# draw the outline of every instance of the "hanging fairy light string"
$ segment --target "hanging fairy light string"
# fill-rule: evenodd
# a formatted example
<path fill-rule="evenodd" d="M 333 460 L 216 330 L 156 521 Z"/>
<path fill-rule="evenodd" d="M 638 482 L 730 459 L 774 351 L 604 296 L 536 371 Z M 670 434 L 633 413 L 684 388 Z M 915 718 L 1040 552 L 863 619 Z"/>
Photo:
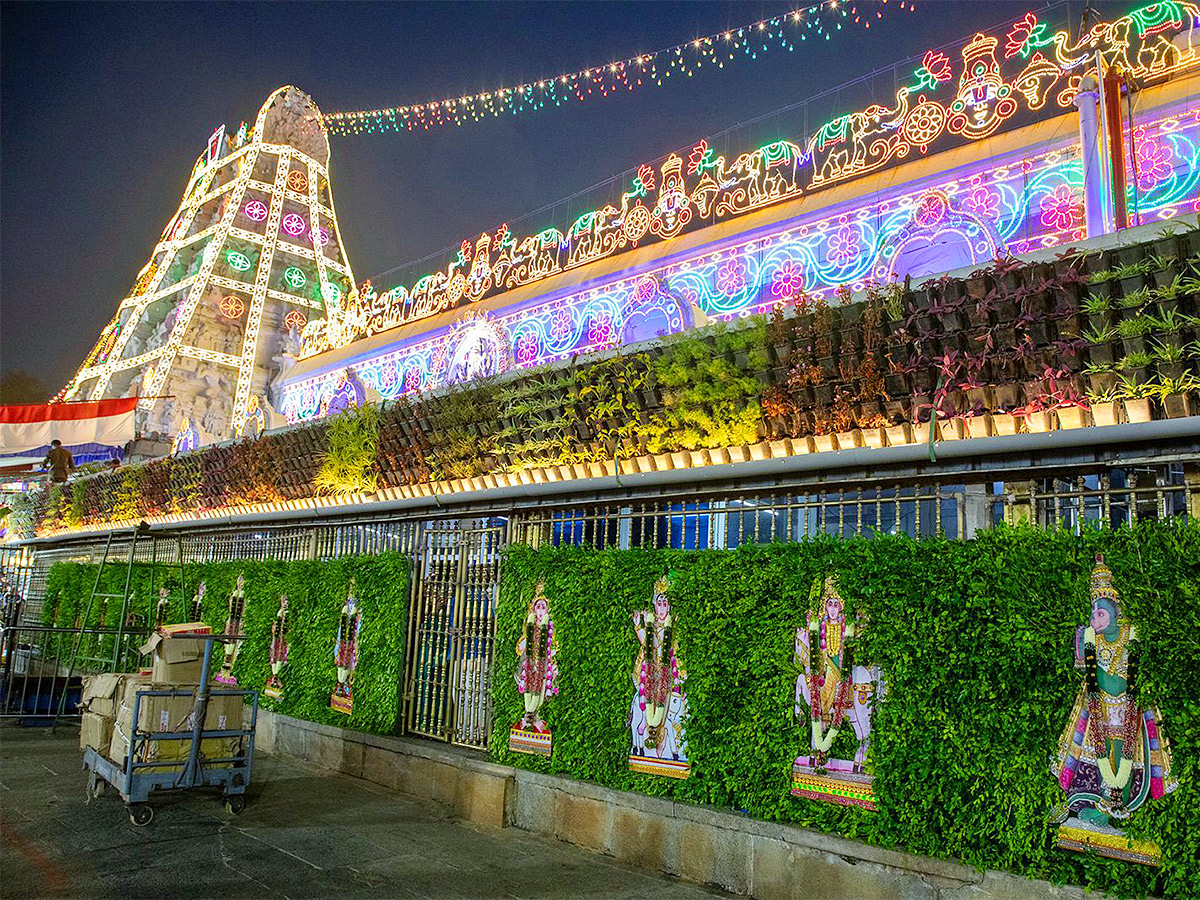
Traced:
<path fill-rule="evenodd" d="M 330 134 L 349 135 L 424 130 L 447 125 L 461 125 L 485 119 L 536 111 L 651 86 L 661 86 L 670 78 L 689 78 L 707 65 L 719 69 L 742 59 L 753 60 L 775 46 L 792 53 L 800 42 L 829 39 L 848 24 L 870 29 L 872 21 L 879 21 L 892 0 L 878 0 L 871 11 L 860 11 L 860 4 L 842 0 L 823 0 L 813 6 L 697 38 L 675 46 L 567 74 L 481 93 L 392 108 L 328 113 L 322 116 Z M 914 0 L 894 0 L 897 9 L 912 11 Z"/>

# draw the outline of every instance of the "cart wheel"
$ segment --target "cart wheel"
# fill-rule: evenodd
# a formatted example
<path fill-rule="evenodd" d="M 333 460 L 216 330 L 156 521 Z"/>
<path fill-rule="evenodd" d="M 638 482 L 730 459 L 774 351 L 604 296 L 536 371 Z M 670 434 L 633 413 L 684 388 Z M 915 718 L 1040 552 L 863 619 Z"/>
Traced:
<path fill-rule="evenodd" d="M 151 823 L 154 817 L 154 811 L 152 807 L 143 803 L 133 804 L 128 807 L 129 811 L 129 817 L 132 824 L 139 827 L 143 827 Z"/>
<path fill-rule="evenodd" d="M 238 815 L 244 810 L 245 804 L 245 796 L 240 795 L 229 795 L 225 797 L 224 805 L 227 811 L 232 815 Z"/>

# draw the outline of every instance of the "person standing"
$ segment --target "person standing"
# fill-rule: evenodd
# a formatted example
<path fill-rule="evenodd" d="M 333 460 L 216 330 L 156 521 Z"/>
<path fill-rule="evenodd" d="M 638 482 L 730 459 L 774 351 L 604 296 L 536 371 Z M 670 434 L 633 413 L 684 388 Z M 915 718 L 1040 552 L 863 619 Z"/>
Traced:
<path fill-rule="evenodd" d="M 56 439 L 51 441 L 51 447 L 42 463 L 50 469 L 52 482 L 57 484 L 66 483 L 70 473 L 77 470 L 72 455 L 69 450 L 62 446 L 61 441 Z"/>

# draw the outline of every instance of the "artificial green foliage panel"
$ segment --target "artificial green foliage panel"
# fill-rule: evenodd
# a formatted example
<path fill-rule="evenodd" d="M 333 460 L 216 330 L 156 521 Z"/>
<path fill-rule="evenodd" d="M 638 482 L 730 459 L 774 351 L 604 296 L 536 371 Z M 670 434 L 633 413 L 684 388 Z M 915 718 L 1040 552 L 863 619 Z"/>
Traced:
<path fill-rule="evenodd" d="M 218 632 L 225 628 L 229 598 L 239 574 L 244 575 L 244 637 L 233 672 L 241 687 L 262 690 L 270 674 L 269 647 L 272 625 L 282 593 L 289 597 L 289 654 L 281 676 L 286 689 L 280 701 L 260 696 L 261 705 L 302 719 L 377 733 L 390 733 L 395 725 L 403 660 L 409 585 L 409 562 L 401 554 L 389 553 L 376 556 L 345 557 L 329 561 L 242 561 L 187 565 L 184 572 L 185 588 L 179 591 L 179 567 L 135 565 L 130 584 L 132 622 L 145 623 L 153 614 L 160 588 L 166 583 L 171 593 L 169 623 L 190 620 L 191 602 L 201 580 L 206 586 L 200 618 Z M 350 716 L 328 708 L 336 681 L 334 650 L 339 615 L 352 577 L 363 618 L 353 688 L 354 706 Z M 87 604 L 98 566 L 59 562 L 48 572 L 44 621 L 71 626 Z M 104 567 L 100 593 L 122 593 L 128 568 L 121 564 Z M 111 602 L 104 618 L 107 625 L 114 628 L 120 619 L 120 600 Z M 100 624 L 99 600 L 86 624 Z M 220 666 L 220 649 L 214 655 L 214 672 Z"/>
<path fill-rule="evenodd" d="M 732 809 L 760 818 L 831 831 L 874 844 L 1131 895 L 1200 896 L 1200 527 L 1160 525 L 1082 534 L 1002 527 L 965 542 L 897 537 L 750 546 L 733 551 L 595 551 L 581 548 L 511 549 L 497 616 L 492 755 L 499 762 Z M 1073 666 L 1074 629 L 1089 619 L 1088 578 L 1097 552 L 1103 552 L 1142 642 L 1139 682 L 1143 701 L 1161 710 L 1180 789 L 1138 811 L 1129 822 L 1129 835 L 1158 842 L 1165 857 L 1161 870 L 1056 849 L 1048 812 L 1065 799 L 1048 767 L 1083 676 Z M 789 796 L 791 761 L 807 747 L 807 729 L 795 723 L 793 647 L 814 580 L 828 570 L 838 572 L 843 595 L 866 608 L 870 620 L 860 652 L 884 670 L 888 693 L 875 709 L 870 753 L 878 808 L 874 813 Z M 630 773 L 627 762 L 633 663 L 639 649 L 631 615 L 649 603 L 655 579 L 673 572 L 671 601 L 690 714 L 686 726 L 691 776 L 682 781 Z M 559 692 L 541 708 L 554 738 L 551 758 L 509 752 L 508 729 L 524 712 L 513 678 L 520 627 L 537 580 L 543 579 L 558 642 Z"/>

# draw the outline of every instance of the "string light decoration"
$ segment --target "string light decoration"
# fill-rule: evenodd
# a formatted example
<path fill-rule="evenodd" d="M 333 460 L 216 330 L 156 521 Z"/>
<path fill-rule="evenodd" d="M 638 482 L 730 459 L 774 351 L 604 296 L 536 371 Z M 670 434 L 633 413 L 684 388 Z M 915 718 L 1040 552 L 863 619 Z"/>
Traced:
<path fill-rule="evenodd" d="M 139 395 L 137 429 L 143 433 L 177 434 L 185 415 L 214 440 L 237 435 L 269 380 L 271 356 L 297 349 L 287 330 L 306 326 L 309 309 L 321 316 L 339 318 L 336 303 L 355 283 L 340 236 L 328 176 L 329 144 L 312 98 L 291 85 L 275 90 L 261 108 L 252 129 L 243 126 L 232 139 L 219 127 L 193 167 L 180 206 L 163 231 L 152 257 L 80 369 L 56 400 L 92 400 Z M 322 228 L 329 239 L 318 248 L 303 238 L 311 224 Z M 297 244 L 281 225 L 298 221 Z M 223 317 L 220 331 L 210 328 L 217 316 Z"/>
<path fill-rule="evenodd" d="M 1030 116 L 1056 114 L 1072 105 L 1080 79 L 1098 54 L 1142 83 L 1198 64 L 1196 22 L 1200 7 L 1190 2 L 1158 2 L 1095 26 L 1075 40 L 1065 31 L 1053 32 L 1031 12 L 1017 19 L 1002 36 L 975 35 L 955 52 L 928 51 L 908 81 L 898 85 L 890 105 L 874 104 L 826 122 L 799 143 L 781 139 L 729 159 L 702 140 L 655 163 L 640 166 L 617 206 L 611 203 L 581 215 L 564 230 L 554 226 L 532 235 L 514 235 L 507 224 L 464 240 L 444 268 L 380 293 L 361 291 L 344 304 L 342 321 L 327 327 L 311 321 L 301 354 L 308 357 L 361 337 L 450 310 L 655 241 L 670 240 L 681 233 L 873 173 L 898 162 L 992 136 L 1023 109 Z"/>
<path fill-rule="evenodd" d="M 848 25 L 868 28 L 882 19 L 892 0 L 880 0 L 867 6 L 860 0 L 824 0 L 802 9 L 711 34 L 669 47 L 560 75 L 479 93 L 390 108 L 324 114 L 324 121 L 331 134 L 349 135 L 422 130 L 532 112 L 609 96 L 651 86 L 661 86 L 670 79 L 689 78 L 706 67 L 720 69 L 742 60 L 754 60 L 773 49 L 794 52 L 798 44 L 811 40 L 829 40 Z M 913 0 L 894 0 L 897 9 L 912 11 Z"/>
<path fill-rule="evenodd" d="M 1084 239 L 1082 172 L 1078 140 L 1068 133 L 1053 148 L 1014 158 L 980 160 L 933 185 L 914 190 L 900 185 L 881 196 L 873 191 L 832 211 L 826 210 L 778 223 L 730 246 L 702 246 L 635 275 L 614 274 L 610 280 L 487 314 L 494 345 L 510 348 L 499 368 L 536 366 L 582 354 L 685 330 L 696 323 L 696 310 L 711 318 L 729 319 L 793 302 L 802 291 L 829 299 L 842 284 L 861 291 L 868 281 L 889 281 L 909 254 L 926 259 L 931 245 L 954 249 L 941 263 L 947 268 L 984 264 L 997 256 L 1065 246 Z M 1129 183 L 1140 183 L 1136 224 L 1157 222 L 1200 210 L 1200 105 L 1193 103 L 1179 111 L 1135 124 L 1137 145 L 1148 148 L 1129 163 Z M 413 391 L 435 389 L 454 379 L 453 360 L 472 348 L 459 346 L 467 337 L 462 330 L 441 328 L 356 354 L 352 370 L 365 386 L 388 399 Z M 280 411 L 291 421 L 312 419 L 326 411 L 345 372 L 343 361 L 327 370 L 283 384 Z M 359 292 L 366 307 L 378 301 L 368 282 Z M 473 311 L 466 311 L 466 321 L 479 321 Z"/>

